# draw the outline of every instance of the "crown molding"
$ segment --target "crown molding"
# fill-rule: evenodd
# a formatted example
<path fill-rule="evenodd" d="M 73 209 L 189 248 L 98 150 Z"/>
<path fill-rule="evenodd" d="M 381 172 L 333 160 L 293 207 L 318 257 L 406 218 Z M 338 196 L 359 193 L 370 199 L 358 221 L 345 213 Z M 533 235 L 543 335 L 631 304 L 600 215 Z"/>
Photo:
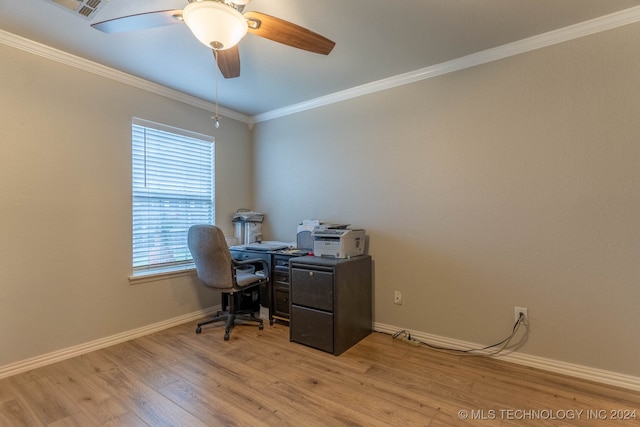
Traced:
<path fill-rule="evenodd" d="M 362 85 L 328 95 L 253 116 L 254 124 L 358 97 L 380 91 L 446 74 L 553 45 L 630 24 L 640 21 L 640 5 L 631 8 L 573 25 L 468 55 L 428 67 Z"/>
<path fill-rule="evenodd" d="M 170 88 L 149 81 L 103 65 L 68 53 L 34 41 L 0 30 L 0 43 L 76 68 L 101 76 L 153 93 L 199 108 L 213 112 L 215 111 L 215 104 Z M 251 117 L 229 109 L 218 106 L 218 112 L 222 116 L 243 122 L 252 128 L 253 122 Z"/>
<path fill-rule="evenodd" d="M 489 49 L 403 74 L 365 84 L 331 94 L 253 116 L 249 116 L 223 107 L 218 108 L 221 115 L 245 123 L 251 130 L 256 123 L 266 121 L 316 108 L 396 87 L 454 72 L 572 40 L 634 23 L 640 21 L 640 5 L 587 21 Z M 24 38 L 0 29 L 0 42 L 7 45 L 120 82 L 209 111 L 215 111 L 215 104 L 201 99 L 131 75 Z"/>

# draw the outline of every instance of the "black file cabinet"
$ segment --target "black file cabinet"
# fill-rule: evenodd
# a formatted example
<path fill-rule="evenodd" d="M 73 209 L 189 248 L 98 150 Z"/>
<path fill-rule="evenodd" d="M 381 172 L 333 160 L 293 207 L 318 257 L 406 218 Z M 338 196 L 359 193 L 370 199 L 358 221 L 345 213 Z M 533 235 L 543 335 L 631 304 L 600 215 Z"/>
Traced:
<path fill-rule="evenodd" d="M 307 256 L 290 260 L 290 281 L 291 299 L 290 322 L 290 341 L 306 345 L 337 355 L 343 352 L 371 333 L 372 325 L 372 265 L 370 256 L 365 255 L 347 259 L 338 259 Z"/>

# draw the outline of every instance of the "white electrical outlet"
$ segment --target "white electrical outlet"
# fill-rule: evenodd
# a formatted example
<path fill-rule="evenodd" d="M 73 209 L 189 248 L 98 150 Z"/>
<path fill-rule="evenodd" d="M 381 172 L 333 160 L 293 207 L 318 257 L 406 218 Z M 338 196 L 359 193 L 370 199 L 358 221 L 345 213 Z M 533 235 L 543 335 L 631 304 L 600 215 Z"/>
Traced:
<path fill-rule="evenodd" d="M 395 291 L 394 294 L 394 304 L 401 305 L 402 303 L 402 295 L 400 291 Z"/>
<path fill-rule="evenodd" d="M 516 305 L 514 314 L 516 323 L 520 317 L 521 313 L 523 318 L 522 321 L 524 323 L 528 323 L 528 308 L 518 307 Z"/>

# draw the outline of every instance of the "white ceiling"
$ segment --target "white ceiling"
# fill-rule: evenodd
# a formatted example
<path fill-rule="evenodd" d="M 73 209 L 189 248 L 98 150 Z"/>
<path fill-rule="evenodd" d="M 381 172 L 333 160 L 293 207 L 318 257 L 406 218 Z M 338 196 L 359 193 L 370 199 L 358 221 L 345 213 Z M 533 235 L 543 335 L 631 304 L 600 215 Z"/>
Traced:
<path fill-rule="evenodd" d="M 263 12 L 308 28 L 336 42 L 336 46 L 329 56 L 309 53 L 248 34 L 240 43 L 241 77 L 234 79 L 218 78 L 219 105 L 248 116 L 254 116 L 391 77 L 419 70 L 474 53 L 607 15 L 640 5 L 640 0 L 286 0 L 254 0 L 244 9 Z M 183 24 L 128 33 L 106 34 L 89 27 L 91 23 L 131 14 L 167 9 L 183 9 L 187 0 L 109 0 L 93 18 L 88 20 L 48 0 L 0 0 L 0 29 L 14 34 L 211 102 L 215 100 L 215 66 L 211 50 L 198 42 Z"/>

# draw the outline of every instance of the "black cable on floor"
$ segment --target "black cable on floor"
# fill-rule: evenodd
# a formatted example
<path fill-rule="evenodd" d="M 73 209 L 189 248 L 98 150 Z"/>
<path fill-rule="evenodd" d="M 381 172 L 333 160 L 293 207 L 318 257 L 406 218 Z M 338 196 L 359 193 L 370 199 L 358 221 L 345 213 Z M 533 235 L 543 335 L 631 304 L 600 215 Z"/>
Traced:
<path fill-rule="evenodd" d="M 406 330 L 399 331 L 392 335 L 393 339 L 400 339 L 404 338 L 407 341 L 418 346 L 423 346 L 435 350 L 451 354 L 471 356 L 493 356 L 498 354 L 506 349 L 511 341 L 517 333 L 521 325 L 525 322 L 524 316 L 521 312 L 520 315 L 513 327 L 512 332 L 509 336 L 497 343 L 478 349 L 456 349 L 439 346 L 422 341 L 412 337 L 410 333 Z M 494 348 L 500 346 L 500 348 L 492 352 L 487 352 L 487 350 Z"/>

